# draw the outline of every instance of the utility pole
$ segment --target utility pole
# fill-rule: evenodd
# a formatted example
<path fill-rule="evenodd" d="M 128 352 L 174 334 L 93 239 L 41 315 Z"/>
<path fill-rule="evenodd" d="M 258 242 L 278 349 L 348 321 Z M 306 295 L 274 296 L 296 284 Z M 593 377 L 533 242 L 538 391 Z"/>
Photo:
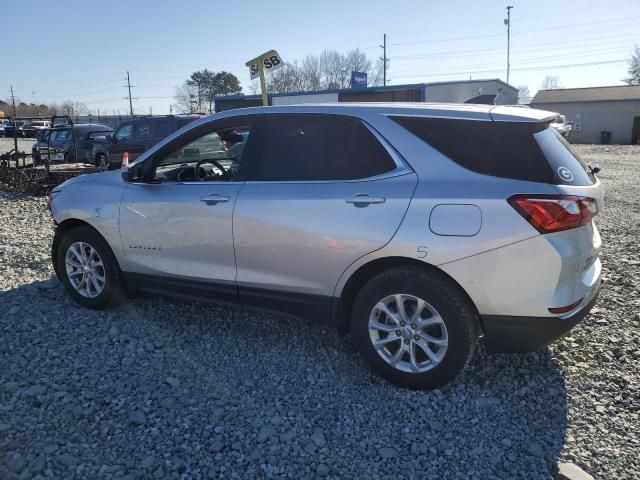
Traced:
<path fill-rule="evenodd" d="M 128 91 L 128 97 L 130 105 L 130 114 L 132 118 L 133 116 L 133 109 L 132 105 L 131 88 L 129 71 L 127 71 L 127 75 Z"/>
<path fill-rule="evenodd" d="M 13 108 L 13 115 L 14 117 L 18 114 L 17 113 L 15 102 L 15 99 L 12 84 L 10 87 L 11 91 L 11 95 Z"/>
<path fill-rule="evenodd" d="M 507 17 L 504 21 L 504 23 L 507 27 L 507 72 L 506 83 L 509 84 L 510 70 L 510 10 L 514 7 L 510 5 L 506 7 L 507 11 Z"/>
<path fill-rule="evenodd" d="M 386 86 L 387 80 L 387 74 L 386 76 L 387 68 L 387 64 L 386 43 L 386 34 L 387 33 L 383 34 L 383 45 L 379 45 L 383 50 L 383 59 L 382 57 L 383 65 L 383 86 Z"/>
<path fill-rule="evenodd" d="M 172 115 L 172 104 L 169 105 L 170 109 L 170 113 L 168 114 Z"/>

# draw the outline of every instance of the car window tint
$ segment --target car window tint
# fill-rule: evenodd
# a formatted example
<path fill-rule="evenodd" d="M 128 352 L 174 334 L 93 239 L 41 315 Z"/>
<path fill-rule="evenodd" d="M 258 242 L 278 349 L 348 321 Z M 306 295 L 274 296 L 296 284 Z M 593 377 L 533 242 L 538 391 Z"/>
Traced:
<path fill-rule="evenodd" d="M 250 126 L 238 126 L 218 130 L 204 134 L 182 145 L 161 159 L 156 169 L 155 179 L 159 181 L 215 181 L 234 180 L 238 179 L 242 154 L 246 145 L 250 132 Z M 197 178 L 195 169 L 198 162 L 201 162 Z M 220 172 L 220 166 L 224 169 L 227 174 Z"/>
<path fill-rule="evenodd" d="M 547 123 L 519 122 L 504 122 L 416 117 L 391 116 L 392 119 L 458 164 L 477 173 L 506 178 L 545 183 L 583 185 L 592 185 L 592 180 L 586 172 L 586 168 L 575 154 Z M 565 168 L 571 169 L 572 175 L 566 174 Z"/>
<path fill-rule="evenodd" d="M 135 125 L 134 134 L 134 138 L 139 139 L 145 139 L 151 137 L 151 122 L 140 122 Z"/>
<path fill-rule="evenodd" d="M 185 126 L 198 118 L 195 117 L 176 117 L 177 130 Z"/>
<path fill-rule="evenodd" d="M 169 118 L 158 118 L 153 121 L 152 126 L 152 136 L 155 138 L 162 138 L 166 137 L 169 133 Z"/>
<path fill-rule="evenodd" d="M 130 139 L 132 135 L 132 132 L 133 128 L 132 124 L 124 124 L 119 127 L 115 133 L 114 137 L 118 140 L 123 140 Z"/>
<path fill-rule="evenodd" d="M 360 120 L 347 117 L 330 115 L 303 114 L 299 115 L 272 115 L 268 122 L 262 154 L 249 173 L 249 180 L 272 181 L 300 181 L 349 180 L 372 177 L 394 170 L 397 166 L 386 150 Z"/>
<path fill-rule="evenodd" d="M 65 129 L 61 130 L 57 130 L 53 131 L 51 141 L 53 142 L 57 142 L 64 141 L 70 138 L 72 134 L 70 129 Z"/>

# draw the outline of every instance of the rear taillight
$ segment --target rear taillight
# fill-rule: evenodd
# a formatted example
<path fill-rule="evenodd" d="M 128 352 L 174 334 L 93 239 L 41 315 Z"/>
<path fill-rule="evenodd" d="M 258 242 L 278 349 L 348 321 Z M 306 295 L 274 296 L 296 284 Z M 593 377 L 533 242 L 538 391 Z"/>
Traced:
<path fill-rule="evenodd" d="M 588 197 L 566 195 L 520 194 L 512 196 L 508 200 L 509 204 L 517 211 L 535 228 L 542 234 L 576 228 L 589 223 L 598 212 L 597 204 L 595 199 Z"/>

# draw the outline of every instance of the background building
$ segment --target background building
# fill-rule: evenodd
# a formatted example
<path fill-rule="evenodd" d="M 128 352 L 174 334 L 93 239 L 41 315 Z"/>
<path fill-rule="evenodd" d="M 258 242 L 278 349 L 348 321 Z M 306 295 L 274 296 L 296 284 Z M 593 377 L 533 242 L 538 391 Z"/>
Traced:
<path fill-rule="evenodd" d="M 606 138 L 610 136 L 610 143 L 625 144 L 631 143 L 636 144 L 640 143 L 640 86 L 611 86 L 604 87 L 546 90 L 539 90 L 531 102 L 531 107 L 557 112 L 566 116 L 568 120 L 574 122 L 574 129 L 570 137 L 571 143 L 609 143 Z"/>
<path fill-rule="evenodd" d="M 485 80 L 477 80 L 415 84 L 407 85 L 370 87 L 362 89 L 341 89 L 293 93 L 273 94 L 269 95 L 269 105 L 283 105 L 307 103 L 352 102 L 432 102 L 455 103 L 510 104 L 516 104 L 518 92 L 516 88 L 498 79 L 489 79 Z M 262 105 L 260 95 L 237 95 L 215 97 L 215 112 L 238 108 Z"/>

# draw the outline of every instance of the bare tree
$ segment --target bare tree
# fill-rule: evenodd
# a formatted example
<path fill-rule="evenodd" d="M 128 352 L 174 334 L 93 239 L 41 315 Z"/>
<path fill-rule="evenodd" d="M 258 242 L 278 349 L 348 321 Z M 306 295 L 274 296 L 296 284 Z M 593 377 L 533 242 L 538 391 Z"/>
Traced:
<path fill-rule="evenodd" d="M 175 100 L 175 104 L 177 112 L 182 113 L 192 113 L 199 111 L 197 99 L 198 99 L 196 86 L 188 84 L 186 81 L 182 86 L 176 87 Z"/>
<path fill-rule="evenodd" d="M 522 85 L 518 86 L 518 98 L 517 100 L 518 104 L 524 104 L 529 102 L 531 98 L 529 87 L 526 85 Z"/>
<path fill-rule="evenodd" d="M 550 90 L 562 88 L 561 85 L 560 80 L 558 76 L 546 76 L 543 81 L 540 87 L 544 90 Z"/>
<path fill-rule="evenodd" d="M 362 50 L 354 49 L 344 54 L 331 50 L 324 50 L 319 56 L 307 55 L 301 63 L 294 61 L 273 72 L 268 79 L 268 90 L 273 93 L 284 93 L 302 91 L 314 91 L 326 89 L 341 89 L 350 87 L 351 71 L 366 72 L 372 80 L 373 85 L 379 84 L 382 79 L 382 68 L 377 62 L 375 67 Z"/>

